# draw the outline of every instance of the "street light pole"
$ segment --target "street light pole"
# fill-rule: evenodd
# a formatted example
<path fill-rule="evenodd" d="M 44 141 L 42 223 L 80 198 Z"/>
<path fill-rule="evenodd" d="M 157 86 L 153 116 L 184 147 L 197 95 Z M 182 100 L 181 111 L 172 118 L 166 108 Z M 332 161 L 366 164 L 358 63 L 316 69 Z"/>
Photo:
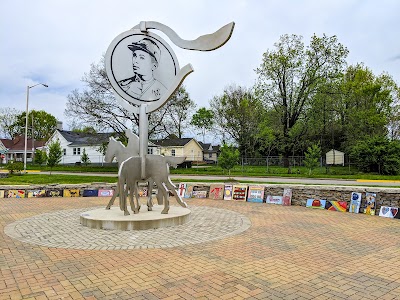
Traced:
<path fill-rule="evenodd" d="M 27 93 L 26 102 L 26 110 L 25 135 L 24 155 L 24 173 L 26 173 L 27 155 L 27 142 L 28 124 L 28 112 L 29 94 L 29 90 L 34 87 L 40 85 L 41 85 L 47 88 L 49 86 L 47 85 L 42 83 L 38 83 L 38 84 L 31 86 L 28 85 L 26 95 Z"/>

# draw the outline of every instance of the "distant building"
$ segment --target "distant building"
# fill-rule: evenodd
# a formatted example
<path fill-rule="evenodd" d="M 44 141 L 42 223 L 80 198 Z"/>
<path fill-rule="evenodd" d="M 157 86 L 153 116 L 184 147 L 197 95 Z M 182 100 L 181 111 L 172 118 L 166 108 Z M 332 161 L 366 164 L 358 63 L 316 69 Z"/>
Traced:
<path fill-rule="evenodd" d="M 218 145 L 214 146 L 213 147 L 211 143 L 205 143 L 199 142 L 203 149 L 203 160 L 207 162 L 216 163 L 217 163 L 219 154 L 220 154 L 220 146 Z"/>
<path fill-rule="evenodd" d="M 0 159 L 2 163 L 6 163 L 11 160 L 13 161 L 24 162 L 25 144 L 25 135 L 20 135 L 22 136 L 17 136 L 12 139 L 0 139 Z M 37 149 L 42 149 L 45 143 L 44 141 L 39 141 L 32 139 L 27 138 L 27 162 L 32 162 L 34 153 Z"/>
<path fill-rule="evenodd" d="M 333 149 L 326 153 L 326 165 L 340 165 L 344 166 L 344 153 L 340 151 Z"/>
<path fill-rule="evenodd" d="M 167 156 L 186 156 L 186 161 L 199 162 L 203 162 L 203 147 L 193 138 L 168 138 L 161 140 L 152 140 L 152 142 L 160 147 L 160 154 Z"/>

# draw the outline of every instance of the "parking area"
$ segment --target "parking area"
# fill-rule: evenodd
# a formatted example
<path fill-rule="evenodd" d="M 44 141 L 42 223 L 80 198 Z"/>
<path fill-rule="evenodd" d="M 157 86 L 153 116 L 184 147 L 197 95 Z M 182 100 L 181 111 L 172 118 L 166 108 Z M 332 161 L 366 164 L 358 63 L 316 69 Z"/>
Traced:
<path fill-rule="evenodd" d="M 87 197 L 83 198 L 52 198 L 0 199 L 0 299 L 400 299 L 400 220 L 364 215 L 310 209 L 303 207 L 204 199 L 188 199 L 188 204 L 193 210 L 193 218 L 189 223 L 168 229 L 147 230 L 140 232 L 119 232 L 83 228 L 79 223 L 79 214 L 86 209 L 107 205 L 108 198 Z"/>

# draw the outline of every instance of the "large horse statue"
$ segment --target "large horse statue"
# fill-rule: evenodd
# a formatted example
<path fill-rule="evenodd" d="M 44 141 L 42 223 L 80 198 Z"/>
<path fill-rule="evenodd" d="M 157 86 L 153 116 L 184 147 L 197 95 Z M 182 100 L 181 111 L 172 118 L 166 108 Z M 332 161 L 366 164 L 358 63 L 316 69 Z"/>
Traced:
<path fill-rule="evenodd" d="M 185 160 L 185 157 L 166 157 L 159 155 L 146 155 L 146 167 L 148 158 L 155 161 L 160 164 L 161 172 L 156 176 L 159 182 L 157 185 L 158 189 L 157 198 L 159 206 L 163 204 L 169 206 L 168 193 L 163 191 L 168 185 L 168 188 L 175 196 L 178 202 L 182 205 L 183 202 L 180 197 L 176 194 L 175 187 L 169 178 L 169 166 L 176 167 Z M 143 180 L 136 175 L 140 174 L 140 168 L 130 171 L 136 173 L 133 177 L 137 182 L 125 190 L 124 185 L 118 184 L 114 194 L 107 205 L 106 209 L 110 209 L 116 198 L 117 194 L 119 194 L 121 211 L 122 209 L 125 215 L 129 214 L 127 209 L 126 198 L 127 192 L 129 191 L 132 198 L 135 194 L 137 205 L 134 204 L 133 199 L 129 198 L 132 210 L 137 213 L 140 209 L 137 183 L 141 181 L 147 181 L 149 189 L 147 204 L 148 210 L 152 210 L 152 206 L 151 191 L 154 183 L 153 176 L 146 176 L 146 180 Z M 107 149 L 105 156 L 105 162 L 112 162 L 113 158 L 116 157 L 119 169 L 119 182 L 120 184 L 120 173 L 123 162 L 133 156 L 137 157 L 139 153 L 139 137 L 127 129 L 126 134 L 128 138 L 128 144 L 126 147 L 120 142 L 111 137 Z M 168 209 L 164 212 L 164 213 L 168 213 Z M 122 181 L 126 181 L 126 177 Z M 124 169 L 124 174 L 127 172 Z"/>
<path fill-rule="evenodd" d="M 164 203 L 164 208 L 161 213 L 163 214 L 167 214 L 169 210 L 169 204 L 168 191 L 171 191 L 179 204 L 183 207 L 187 207 L 187 205 L 178 194 L 175 189 L 176 188 L 169 178 L 169 166 L 166 161 L 167 157 L 160 155 L 146 155 L 146 161 L 145 178 L 152 178 L 163 195 Z M 129 158 L 121 163 L 118 175 L 118 187 L 120 191 L 123 191 L 126 184 L 126 190 L 129 191 L 129 198 L 132 210 L 137 214 L 139 205 L 137 192 L 138 188 L 138 182 L 142 181 L 141 174 L 141 157 L 137 156 Z M 125 192 L 120 193 L 120 206 L 124 206 L 124 213 L 125 215 L 129 214 L 126 201 L 127 193 Z M 181 163 L 185 160 L 185 157 L 174 157 L 174 165 Z M 136 202 L 136 206 L 134 203 L 133 194 L 135 194 Z"/>

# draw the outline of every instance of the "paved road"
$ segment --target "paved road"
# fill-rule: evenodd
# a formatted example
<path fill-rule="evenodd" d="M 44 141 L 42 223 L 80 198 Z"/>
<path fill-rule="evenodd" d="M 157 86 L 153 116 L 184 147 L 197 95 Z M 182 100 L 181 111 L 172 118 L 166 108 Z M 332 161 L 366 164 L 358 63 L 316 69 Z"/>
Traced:
<path fill-rule="evenodd" d="M 369 186 L 396 187 L 400 187 L 400 180 L 396 181 L 382 180 L 374 180 L 330 179 L 322 179 L 300 178 L 272 177 L 255 177 L 235 176 L 231 176 L 231 178 L 240 182 L 248 182 L 265 183 L 294 184 L 321 185 L 332 185 L 339 186 L 343 185 L 348 186 Z M 196 175 L 181 175 L 171 174 L 171 179 L 176 181 L 180 180 L 185 182 L 185 179 L 196 180 L 200 182 L 206 180 L 214 180 L 227 181 L 228 177 L 224 176 Z M 91 176 L 107 176 L 114 177 L 118 174 L 110 173 L 79 173 L 57 172 L 52 172 L 52 174 L 69 174 Z M 47 173 L 49 172 L 42 172 L 39 174 Z"/>

